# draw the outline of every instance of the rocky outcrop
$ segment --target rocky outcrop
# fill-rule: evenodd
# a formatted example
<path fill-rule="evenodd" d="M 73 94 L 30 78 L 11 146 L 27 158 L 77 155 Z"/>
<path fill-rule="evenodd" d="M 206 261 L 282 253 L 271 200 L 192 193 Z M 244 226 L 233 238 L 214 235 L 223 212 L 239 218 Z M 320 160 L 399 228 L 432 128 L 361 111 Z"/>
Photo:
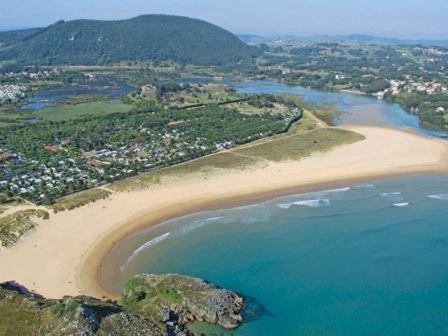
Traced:
<path fill-rule="evenodd" d="M 242 321 L 241 313 L 243 304 L 243 299 L 235 293 L 226 289 L 222 289 L 201 279 L 174 274 L 169 274 L 165 275 L 140 275 L 129 281 L 123 294 L 123 304 L 142 312 L 147 311 L 151 311 L 161 320 L 167 322 L 173 322 L 183 326 L 194 321 L 202 321 L 217 324 L 227 329 L 233 329 L 239 326 Z"/>
<path fill-rule="evenodd" d="M 200 279 L 172 274 L 168 275 L 139 275 L 130 280 L 126 286 L 121 303 L 100 300 L 86 296 L 68 297 L 58 300 L 51 300 L 29 292 L 24 288 L 14 283 L 0 284 L 0 335 L 27 335 L 116 336 L 122 335 L 139 336 L 191 336 L 185 326 L 194 321 L 204 321 L 222 326 L 229 329 L 236 328 L 242 321 L 241 314 L 243 299 L 231 291 L 219 288 Z"/>
<path fill-rule="evenodd" d="M 150 316 L 144 317 L 127 312 L 121 305 L 110 301 L 103 301 L 89 297 L 82 296 L 76 297 L 65 297 L 60 300 L 50 300 L 29 292 L 24 288 L 13 283 L 0 284 L 0 335 L 18 335 L 22 336 L 49 335 L 92 336 L 97 335 L 104 336 L 124 335 L 137 336 L 141 335 L 150 336 L 165 336 L 172 335 L 166 325 Z"/>

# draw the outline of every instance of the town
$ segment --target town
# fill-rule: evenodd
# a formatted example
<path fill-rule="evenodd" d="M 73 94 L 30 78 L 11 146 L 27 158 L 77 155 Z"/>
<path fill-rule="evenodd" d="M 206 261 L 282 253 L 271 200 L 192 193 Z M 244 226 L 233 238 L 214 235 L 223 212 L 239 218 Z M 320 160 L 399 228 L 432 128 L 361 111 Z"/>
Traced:
<path fill-rule="evenodd" d="M 182 73 L 174 62 L 157 66 L 133 63 L 119 69 L 119 76 L 108 68 L 95 67 L 91 71 L 87 68 L 77 71 L 60 67 L 27 67 L 22 69 L 8 66 L 1 69 L 0 102 L 3 106 L 23 102 L 29 90 L 56 85 L 104 85 L 111 82 L 126 81 L 134 87 L 134 91 L 121 97 L 126 113 L 114 112 L 109 115 L 83 112 L 86 118 L 73 119 L 68 116 L 55 123 L 49 123 L 37 113 L 20 112 L 14 120 L 10 118 L 16 114 L 4 111 L 2 121 L 10 127 L 8 132 L 0 135 L 0 194 L 2 199 L 22 198 L 37 203 L 50 204 L 62 196 L 115 181 L 147 171 L 186 161 L 264 137 L 284 132 L 292 123 L 301 117 L 302 108 L 278 96 L 266 95 L 240 95 L 224 83 L 222 74 L 200 67 L 184 68 Z M 243 75 L 254 80 L 274 79 L 290 84 L 328 90 L 343 90 L 372 95 L 390 102 L 397 102 L 411 113 L 419 115 L 422 122 L 443 127 L 448 126 L 448 51 L 438 47 L 406 46 L 387 46 L 331 43 L 297 44 L 290 41 L 275 41 L 266 47 L 268 51 L 257 59 L 256 67 Z M 86 112 L 91 105 L 79 103 L 92 101 L 92 105 L 100 98 L 78 96 L 66 102 Z M 213 81 L 187 84 L 181 83 L 181 76 L 196 76 L 207 76 Z M 26 118 L 35 118 L 37 125 L 23 125 Z M 226 125 L 226 133 L 220 132 L 224 120 Z M 59 112 L 53 111 L 62 116 L 64 104 Z M 237 70 L 232 75 L 243 76 Z"/>
<path fill-rule="evenodd" d="M 356 43 L 314 42 L 307 42 L 285 39 L 272 41 L 262 45 L 268 50 L 259 60 L 257 70 L 251 78 L 258 79 L 274 79 L 290 84 L 332 91 L 344 91 L 372 95 L 385 100 L 398 103 L 410 113 L 419 115 L 422 121 L 432 125 L 444 128 L 448 127 L 448 99 L 446 94 L 448 90 L 448 51 L 441 47 L 433 47 L 397 45 L 380 45 Z"/>
<path fill-rule="evenodd" d="M 261 113 L 242 113 L 235 107 L 222 107 L 215 105 L 192 109 L 170 109 L 138 110 L 128 113 L 118 113 L 107 116 L 92 116 L 88 118 L 56 123 L 41 122 L 33 125 L 11 127 L 7 133 L 0 134 L 0 192 L 10 197 L 18 197 L 37 203 L 50 204 L 57 198 L 70 193 L 95 187 L 153 169 L 167 166 L 186 161 L 258 139 L 287 131 L 292 124 L 301 118 L 302 110 L 292 102 L 279 97 L 254 95 L 245 98 L 245 104 L 264 104 L 274 106 L 272 102 L 283 107 L 280 112 L 267 109 Z"/>
<path fill-rule="evenodd" d="M 21 85 L 0 85 L 0 104 L 15 103 L 25 98 L 26 87 Z"/>

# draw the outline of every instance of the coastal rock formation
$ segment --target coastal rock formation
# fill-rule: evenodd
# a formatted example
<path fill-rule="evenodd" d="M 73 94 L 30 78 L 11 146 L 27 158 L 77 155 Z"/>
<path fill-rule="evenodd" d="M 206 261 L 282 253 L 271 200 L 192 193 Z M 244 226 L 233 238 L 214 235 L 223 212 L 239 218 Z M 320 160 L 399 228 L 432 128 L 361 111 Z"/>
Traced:
<path fill-rule="evenodd" d="M 68 297 L 58 300 L 51 300 L 30 292 L 15 283 L 0 284 L 0 335 L 43 335 L 116 336 L 122 335 L 171 336 L 190 336 L 191 334 L 186 328 L 187 324 L 196 321 L 205 321 L 231 329 L 236 328 L 242 321 L 241 313 L 243 299 L 231 291 L 219 288 L 200 279 L 177 275 L 140 275 L 130 280 L 126 286 L 121 303 L 106 301 L 84 296 Z"/>
<path fill-rule="evenodd" d="M 59 300 L 51 300 L 29 292 L 25 288 L 13 283 L 0 284 L 0 335 L 24 335 L 68 335 L 72 336 L 115 335 L 126 335 L 167 336 L 171 334 L 168 327 L 151 316 L 144 317 L 126 312 L 123 307 L 114 302 L 108 301 L 107 302 L 85 296 L 73 297 L 65 297 Z"/>
<path fill-rule="evenodd" d="M 241 313 L 243 304 L 243 299 L 235 293 L 228 290 L 219 288 L 212 284 L 208 283 L 201 279 L 174 274 L 169 274 L 165 275 L 139 275 L 129 281 L 124 291 L 122 301 L 124 306 L 132 310 L 153 312 L 160 320 L 176 322 L 182 326 L 194 321 L 202 321 L 217 324 L 227 329 L 233 329 L 239 326 L 242 321 Z"/>

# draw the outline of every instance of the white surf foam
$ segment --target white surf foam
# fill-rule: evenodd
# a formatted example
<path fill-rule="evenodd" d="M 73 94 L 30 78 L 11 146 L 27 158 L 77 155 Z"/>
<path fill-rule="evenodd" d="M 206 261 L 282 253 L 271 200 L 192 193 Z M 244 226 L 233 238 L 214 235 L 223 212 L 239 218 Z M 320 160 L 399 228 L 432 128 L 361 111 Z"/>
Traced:
<path fill-rule="evenodd" d="M 391 192 L 387 193 L 381 193 L 381 196 L 385 197 L 394 196 L 400 196 L 403 194 L 400 192 Z"/>
<path fill-rule="evenodd" d="M 360 189 L 369 188 L 373 188 L 376 186 L 373 184 L 361 184 L 363 185 L 359 185 L 354 188 Z"/>
<path fill-rule="evenodd" d="M 165 240 L 171 236 L 171 232 L 168 232 L 149 241 L 144 244 L 134 251 L 130 257 L 126 260 L 126 263 L 119 269 L 123 272 L 129 263 L 143 251 Z"/>
<path fill-rule="evenodd" d="M 311 208 L 317 208 L 330 206 L 331 203 L 329 199 L 315 199 L 311 200 L 297 201 L 289 203 L 278 204 L 278 208 L 279 207 L 283 209 L 288 209 L 292 207 L 293 206 L 303 206 Z"/>
<path fill-rule="evenodd" d="M 331 189 L 319 191 L 312 193 L 309 194 L 312 195 L 319 197 L 324 197 L 330 195 L 341 194 L 351 190 L 351 187 L 343 187 L 345 188 Z"/>
<path fill-rule="evenodd" d="M 170 236 L 171 236 L 171 232 L 168 232 L 151 240 L 144 244 L 135 251 L 134 250 L 133 256 L 134 254 L 136 255 L 145 250 L 165 240 Z"/>
<path fill-rule="evenodd" d="M 401 203 L 403 200 L 402 193 L 400 192 L 388 192 L 386 193 L 381 193 L 380 196 L 389 201 L 397 203 Z"/>
<path fill-rule="evenodd" d="M 440 194 L 438 195 L 433 195 L 427 196 L 430 198 L 444 201 L 448 201 L 448 194 Z"/>
<path fill-rule="evenodd" d="M 243 219 L 242 218 L 242 223 L 249 224 L 256 224 L 266 222 L 268 221 L 268 217 L 264 216 L 254 216 L 256 217 L 251 217 Z"/>
<path fill-rule="evenodd" d="M 198 220 L 187 226 L 181 227 L 178 233 L 182 235 L 184 235 L 191 232 L 192 231 L 207 225 L 225 218 L 224 216 L 219 216 L 215 217 L 211 217 L 206 219 Z"/>
<path fill-rule="evenodd" d="M 402 203 L 398 203 L 392 205 L 395 207 L 406 207 L 410 205 L 410 203 L 408 202 L 404 202 Z"/>
<path fill-rule="evenodd" d="M 292 203 L 281 203 L 283 204 L 278 204 L 277 206 L 283 209 L 288 209 L 294 204 Z"/>
<path fill-rule="evenodd" d="M 305 193 L 293 194 L 283 198 L 282 199 L 286 200 L 290 200 L 298 198 L 307 197 L 312 198 L 314 197 L 319 198 L 326 197 L 331 194 L 335 194 L 342 193 L 346 192 L 352 189 L 351 187 L 346 187 L 342 188 L 332 189 L 317 191 L 309 192 Z"/>
<path fill-rule="evenodd" d="M 346 192 L 350 190 L 352 188 L 350 187 L 345 187 L 343 188 L 333 189 L 321 191 L 324 193 L 331 193 Z"/>
<path fill-rule="evenodd" d="M 203 221 L 197 221 L 191 224 L 180 228 L 178 232 L 179 234 L 184 235 L 190 233 L 190 232 L 207 225 L 209 223 L 205 220 L 201 220 Z"/>
<path fill-rule="evenodd" d="M 216 221 L 226 218 L 223 216 L 218 216 L 220 217 L 215 217 L 207 218 L 206 221 Z"/>

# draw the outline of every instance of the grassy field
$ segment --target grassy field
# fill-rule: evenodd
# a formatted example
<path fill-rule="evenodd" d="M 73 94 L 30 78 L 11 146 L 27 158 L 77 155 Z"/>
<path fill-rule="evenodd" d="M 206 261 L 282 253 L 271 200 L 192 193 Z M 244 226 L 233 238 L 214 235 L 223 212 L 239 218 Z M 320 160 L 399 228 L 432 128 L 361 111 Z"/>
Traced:
<path fill-rule="evenodd" d="M 305 110 L 303 116 L 300 122 L 296 123 L 291 127 L 290 132 L 291 133 L 301 133 L 313 130 L 319 127 L 318 122 L 313 117 L 310 112 L 306 111 Z"/>
<path fill-rule="evenodd" d="M 334 128 L 321 128 L 309 132 L 296 134 L 258 145 L 251 146 L 236 150 L 235 153 L 255 157 L 262 158 L 271 161 L 299 160 L 309 156 L 314 153 L 319 152 L 326 152 L 340 145 L 353 143 L 365 139 L 362 135 L 346 130 Z"/>
<path fill-rule="evenodd" d="M 55 204 L 51 205 L 51 209 L 53 209 L 55 213 L 61 211 L 71 210 L 97 201 L 99 200 L 108 198 L 111 194 L 111 192 L 106 190 L 100 189 L 93 189 L 81 192 L 64 197 L 57 200 Z"/>
<path fill-rule="evenodd" d="M 192 161 L 152 172 L 146 173 L 120 181 L 114 183 L 108 186 L 108 189 L 119 192 L 126 192 L 143 190 L 155 185 L 159 185 L 163 183 L 163 179 L 180 177 L 197 173 L 206 175 L 215 173 L 219 170 L 237 170 L 249 168 L 261 163 L 261 161 L 257 159 L 238 155 L 230 152 L 224 152 L 205 157 Z"/>
<path fill-rule="evenodd" d="M 13 125 L 15 123 L 8 123 L 0 121 L 0 128 L 2 128 Z"/>
<path fill-rule="evenodd" d="M 49 219 L 49 213 L 43 210 L 25 210 L 23 211 L 19 211 L 13 214 L 0 218 L 0 243 L 2 246 L 7 248 L 13 246 L 23 235 L 36 227 L 36 225 L 32 219 L 34 217 Z"/>
<path fill-rule="evenodd" d="M 54 121 L 58 121 L 82 117 L 90 115 L 105 115 L 117 112 L 128 112 L 132 109 L 132 105 L 125 104 L 118 100 L 113 100 L 107 102 L 103 101 L 99 101 L 87 103 L 78 104 L 74 105 L 66 105 L 55 107 L 47 107 L 33 114 L 37 117 L 46 120 Z"/>
<path fill-rule="evenodd" d="M 195 160 L 184 164 L 171 167 L 163 170 L 163 175 L 177 175 L 192 174 L 200 171 L 205 172 L 209 170 L 224 169 L 238 169 L 236 170 L 247 168 L 256 164 L 257 164 L 258 160 L 253 158 L 244 157 L 236 155 L 232 152 L 224 152 L 220 153 Z"/>
<path fill-rule="evenodd" d="M 334 122 L 338 117 L 341 113 L 334 105 L 312 105 L 305 103 L 301 97 L 296 95 L 288 94 L 280 94 L 285 98 L 291 100 L 301 107 L 305 110 L 309 111 L 317 118 L 329 126 L 334 126 Z"/>
<path fill-rule="evenodd" d="M 242 112 L 243 113 L 250 114 L 254 114 L 271 113 L 269 112 L 276 113 L 284 113 L 288 112 L 288 108 L 284 105 L 276 103 L 272 105 L 275 105 L 272 107 L 267 108 L 267 107 L 262 108 L 254 106 L 246 102 L 240 102 L 238 103 L 234 103 L 226 105 L 226 107 L 236 109 Z"/>
<path fill-rule="evenodd" d="M 151 172 L 152 173 L 146 173 L 136 176 L 119 181 L 108 185 L 108 189 L 119 192 L 128 192 L 142 190 L 150 188 L 152 186 L 160 184 L 160 180 L 155 173 Z"/>
<path fill-rule="evenodd" d="M 17 110 L 8 108 L 0 108 L 0 127 L 5 127 L 16 123 L 19 122 L 18 119 L 22 119 L 29 118 L 33 117 L 33 113 L 30 111 Z"/>
<path fill-rule="evenodd" d="M 310 111 L 318 118 L 330 126 L 334 126 L 335 124 L 335 119 L 337 119 L 340 113 L 336 108 L 335 106 L 327 105 L 329 106 L 322 105 L 324 106 L 316 106 L 310 107 Z"/>
<path fill-rule="evenodd" d="M 49 319 L 47 314 L 43 313 L 38 309 L 39 305 L 33 302 L 26 297 L 13 292 L 8 292 L 0 289 L 0 335 L 44 335 L 40 330 L 44 324 L 48 322 Z"/>
<path fill-rule="evenodd" d="M 19 123 L 20 119 L 35 118 L 40 120 L 55 121 L 59 121 L 83 117 L 90 115 L 105 115 L 118 112 L 128 112 L 134 107 L 131 105 L 125 104 L 118 100 L 113 100 L 109 101 L 98 101 L 76 104 L 66 104 L 55 107 L 46 107 L 41 110 L 36 111 L 32 110 L 23 110 L 17 109 L 13 110 L 9 109 L 0 109 L 0 127 L 4 127 L 15 123 Z"/>

